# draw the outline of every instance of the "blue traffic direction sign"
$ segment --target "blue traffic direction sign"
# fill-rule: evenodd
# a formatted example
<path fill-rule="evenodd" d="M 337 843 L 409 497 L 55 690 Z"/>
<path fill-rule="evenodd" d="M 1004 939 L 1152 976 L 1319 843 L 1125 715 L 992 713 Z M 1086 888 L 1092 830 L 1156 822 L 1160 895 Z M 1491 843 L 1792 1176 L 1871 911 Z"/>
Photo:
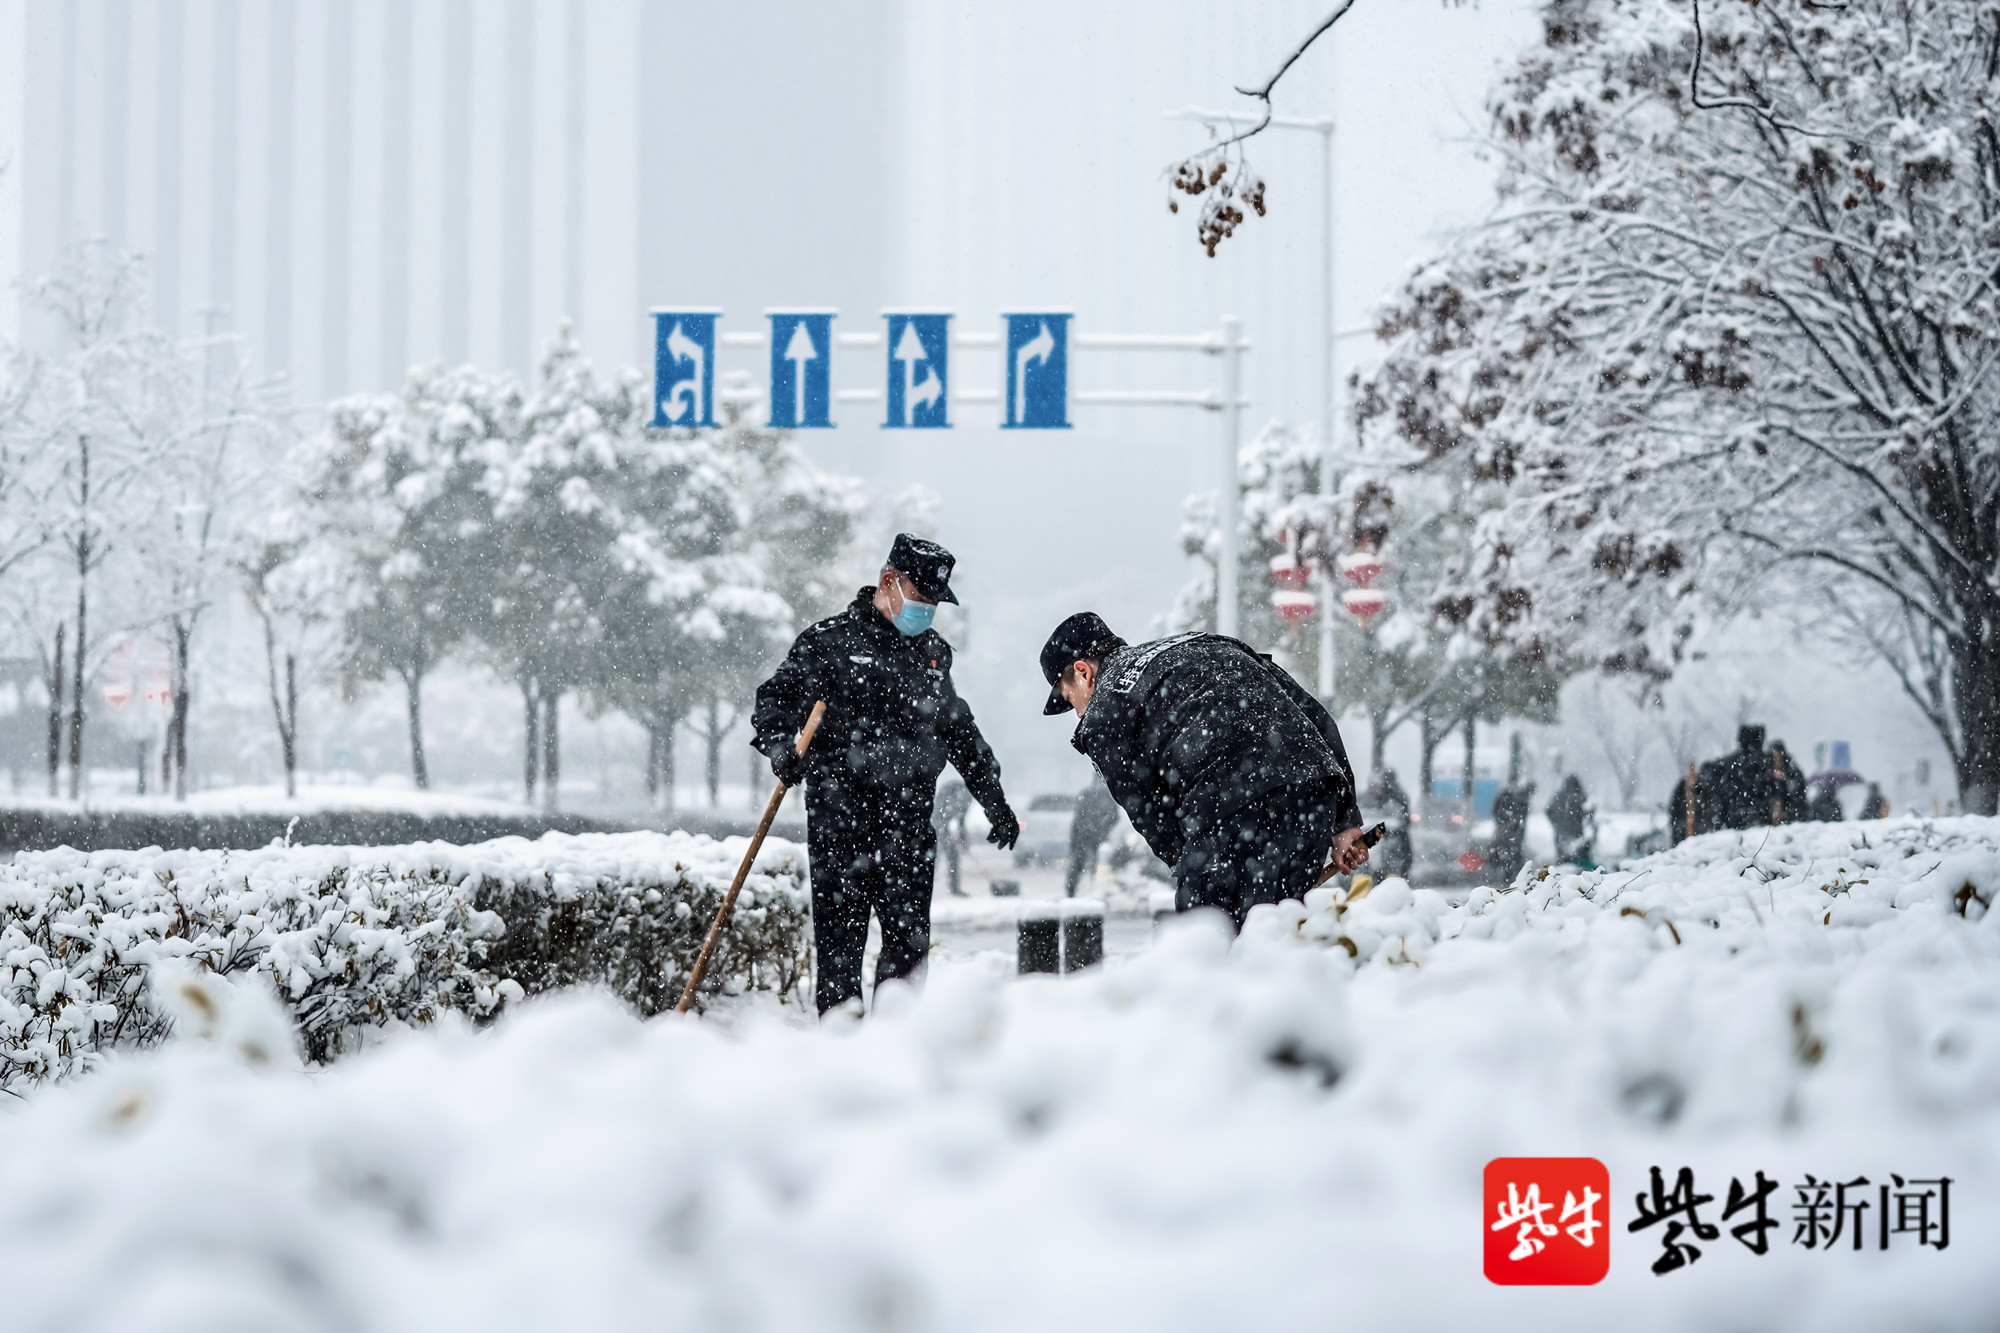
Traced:
<path fill-rule="evenodd" d="M 887 312 L 887 413 L 884 428 L 938 429 L 948 427 L 948 329 L 950 313 L 907 313 Z"/>
<path fill-rule="evenodd" d="M 1007 330 L 1005 364 L 1006 389 L 1002 428 L 1068 429 L 1067 338 L 1068 312 L 1035 313 L 1010 313 L 1005 316 Z"/>
<path fill-rule="evenodd" d="M 654 408 L 650 427 L 715 427 L 714 397 L 716 326 L 719 310 L 668 311 L 658 310 L 652 312 L 656 327 Z"/>
<path fill-rule="evenodd" d="M 771 327 L 770 406 L 769 426 L 773 428 L 833 428 L 830 415 L 831 385 L 832 311 L 767 311 Z"/>

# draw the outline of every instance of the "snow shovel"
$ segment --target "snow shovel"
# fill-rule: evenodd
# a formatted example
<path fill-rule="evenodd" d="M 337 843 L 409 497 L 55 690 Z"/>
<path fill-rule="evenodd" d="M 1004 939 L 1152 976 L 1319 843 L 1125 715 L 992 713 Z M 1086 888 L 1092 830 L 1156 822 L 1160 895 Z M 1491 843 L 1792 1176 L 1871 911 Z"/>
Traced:
<path fill-rule="evenodd" d="M 1363 847 L 1371 849 L 1386 836 L 1386 823 L 1378 823 L 1361 834 L 1360 842 Z M 1328 865 L 1316 882 L 1315 888 L 1325 884 L 1340 872 L 1333 866 Z"/>
<path fill-rule="evenodd" d="M 763 841 L 789 788 L 781 782 L 774 789 L 737 872 L 716 914 L 675 1008 L 676 1013 L 687 1012 L 704 976 L 721 934 Z M 826 710 L 825 701 L 817 701 L 796 743 L 795 753 L 802 756 L 810 744 Z"/>

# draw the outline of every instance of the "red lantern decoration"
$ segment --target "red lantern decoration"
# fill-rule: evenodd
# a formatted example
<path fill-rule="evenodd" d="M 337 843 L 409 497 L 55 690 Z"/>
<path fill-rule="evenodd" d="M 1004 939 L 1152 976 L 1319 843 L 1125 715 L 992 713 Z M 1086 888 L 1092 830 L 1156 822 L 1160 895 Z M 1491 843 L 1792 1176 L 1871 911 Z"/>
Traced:
<path fill-rule="evenodd" d="M 1341 558 L 1338 563 L 1340 574 L 1351 582 L 1366 587 L 1383 572 L 1384 566 L 1380 556 L 1370 551 L 1357 551 Z"/>
<path fill-rule="evenodd" d="M 1342 604 L 1348 612 L 1365 621 L 1386 609 L 1387 601 L 1386 595 L 1379 590 L 1362 588 L 1347 591 L 1341 595 Z"/>
<path fill-rule="evenodd" d="M 1295 625 L 1310 618 L 1317 609 L 1318 600 L 1315 594 L 1309 591 L 1280 588 L 1271 594 L 1272 606 L 1287 623 Z"/>
<path fill-rule="evenodd" d="M 1296 588 L 1303 587 L 1309 580 L 1311 571 L 1309 566 L 1299 563 L 1289 551 L 1272 558 L 1270 565 L 1271 573 L 1274 580 L 1284 587 Z"/>

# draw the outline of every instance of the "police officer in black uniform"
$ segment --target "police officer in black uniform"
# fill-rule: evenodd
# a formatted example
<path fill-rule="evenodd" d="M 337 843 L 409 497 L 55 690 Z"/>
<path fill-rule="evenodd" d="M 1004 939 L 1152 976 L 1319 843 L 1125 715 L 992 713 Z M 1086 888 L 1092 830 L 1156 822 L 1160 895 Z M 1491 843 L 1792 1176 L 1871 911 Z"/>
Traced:
<path fill-rule="evenodd" d="M 1303 897 L 1329 859 L 1344 872 L 1366 862 L 1353 776 L 1337 727 L 1324 707 L 1269 658 L 1232 637 L 1195 632 L 1129 646 L 1095 614 L 1084 611 L 1061 622 L 1041 652 L 1040 666 L 1052 689 L 1044 711 L 1050 716 L 1074 709 L 1081 718 L 1071 743 L 1097 766 L 1111 793 L 1156 854 L 1175 870 L 1178 910 L 1209 906 L 1227 912 L 1239 930 L 1253 905 Z"/>
<path fill-rule="evenodd" d="M 938 778 L 948 760 L 992 824 L 988 840 L 1009 849 L 1021 829 L 1003 794 L 998 763 L 951 680 L 952 648 L 930 626 L 938 602 L 958 602 L 949 585 L 955 558 L 935 542 L 900 534 L 876 586 L 861 588 L 846 611 L 806 628 L 772 677 L 757 689 L 752 745 L 771 759 L 774 774 L 789 786 L 805 782 L 819 1012 L 859 998 L 870 910 L 876 914 L 883 935 L 874 984 L 917 974 L 927 958 L 936 849 L 931 809 Z M 803 757 L 793 747 L 815 702 L 828 705 L 816 739 Z"/>

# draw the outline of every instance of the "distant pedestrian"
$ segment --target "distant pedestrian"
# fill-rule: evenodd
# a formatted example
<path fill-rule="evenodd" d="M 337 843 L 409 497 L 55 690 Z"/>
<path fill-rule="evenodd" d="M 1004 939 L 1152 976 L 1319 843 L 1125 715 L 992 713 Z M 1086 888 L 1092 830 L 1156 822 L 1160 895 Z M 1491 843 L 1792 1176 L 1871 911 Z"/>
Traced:
<path fill-rule="evenodd" d="M 1074 709 L 1079 719 L 1071 744 L 1092 760 L 1115 799 L 1154 852 L 1175 869 L 1178 910 L 1218 907 L 1240 928 L 1253 905 L 1304 897 L 1330 859 L 1344 873 L 1367 861 L 1352 773 L 1337 727 L 1325 707 L 1269 658 L 1232 637 L 1195 632 L 1128 646 L 1093 612 L 1064 619 L 1044 645 L 1039 664 L 1051 690 L 1043 712 L 1051 716 Z"/>
<path fill-rule="evenodd" d="M 966 843 L 966 820 L 972 800 L 969 790 L 962 780 L 952 776 L 939 785 L 933 812 L 933 826 L 938 838 L 938 852 L 945 862 L 949 891 L 952 896 L 967 896 L 961 888 L 961 859 Z"/>
<path fill-rule="evenodd" d="M 1078 883 L 1087 875 L 1094 875 L 1100 846 L 1117 824 L 1118 807 L 1102 777 L 1093 769 L 1091 781 L 1081 793 L 1070 825 L 1064 896 L 1075 897 Z"/>
<path fill-rule="evenodd" d="M 1890 812 L 1890 807 L 1877 782 L 1871 782 L 1868 786 L 1868 793 L 1860 813 L 1860 818 L 1870 820 L 1886 818 Z"/>
<path fill-rule="evenodd" d="M 1583 786 L 1578 775 L 1572 773 L 1567 775 L 1546 809 L 1555 837 L 1556 860 L 1561 861 L 1588 860 L 1590 849 L 1589 821 L 1592 812 Z"/>
<path fill-rule="evenodd" d="M 1510 784 L 1496 794 L 1493 809 L 1495 831 L 1486 864 L 1496 882 L 1502 885 L 1511 884 L 1526 863 L 1525 837 L 1535 785 L 1531 782 L 1524 785 Z"/>
<path fill-rule="evenodd" d="M 1385 836 L 1372 852 L 1370 862 L 1379 869 L 1382 877 L 1408 876 L 1413 866 L 1413 854 L 1410 833 L 1410 802 L 1393 769 L 1385 767 L 1374 776 L 1365 794 L 1367 818 L 1386 825 Z"/>
<path fill-rule="evenodd" d="M 1773 824 L 1798 822 L 1808 818 L 1808 799 L 1806 778 L 1799 766 L 1792 760 L 1782 740 L 1773 740 L 1770 748 L 1772 796 L 1771 812 L 1768 822 Z"/>
<path fill-rule="evenodd" d="M 1697 797 L 1703 818 L 1700 832 L 1716 828 L 1745 828 L 1772 823 L 1772 801 L 1782 798 L 1778 783 L 1774 780 L 1772 759 L 1765 749 L 1765 727 L 1748 723 L 1739 728 L 1737 751 L 1702 765 Z"/>
<path fill-rule="evenodd" d="M 1694 790 L 1690 791 L 1687 777 L 1683 776 L 1676 783 L 1669 798 L 1667 809 L 1667 830 L 1669 845 L 1676 845 L 1689 836 L 1713 829 L 1714 810 L 1701 805 L 1704 800 L 1712 801 L 1704 790 L 1703 785 L 1698 779 Z"/>
<path fill-rule="evenodd" d="M 1837 788 L 1833 782 L 1827 781 L 1812 787 L 1812 794 L 1807 804 L 1806 819 L 1817 822 L 1842 822 L 1845 816 L 1838 799 Z"/>

